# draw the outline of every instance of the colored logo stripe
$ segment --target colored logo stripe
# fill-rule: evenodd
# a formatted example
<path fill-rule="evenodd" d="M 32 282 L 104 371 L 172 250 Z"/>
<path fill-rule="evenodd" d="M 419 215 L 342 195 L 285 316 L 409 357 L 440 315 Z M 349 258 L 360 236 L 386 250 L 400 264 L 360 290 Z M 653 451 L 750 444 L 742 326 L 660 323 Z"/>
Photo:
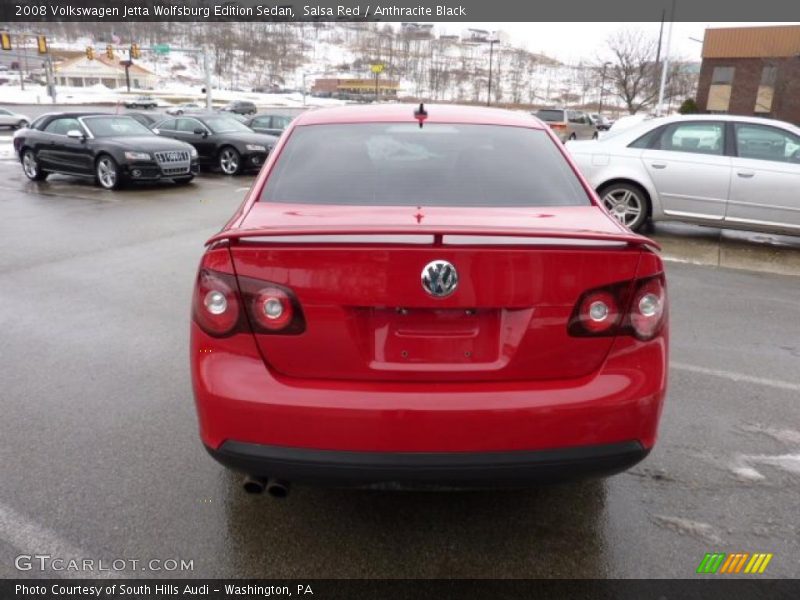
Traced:
<path fill-rule="evenodd" d="M 734 553 L 730 554 L 722 553 L 706 553 L 696 572 L 703 574 L 737 574 L 742 572 L 746 574 L 759 574 L 763 573 L 774 555 L 770 553 Z"/>
<path fill-rule="evenodd" d="M 724 553 L 707 553 L 698 568 L 696 573 L 716 573 L 726 556 Z"/>

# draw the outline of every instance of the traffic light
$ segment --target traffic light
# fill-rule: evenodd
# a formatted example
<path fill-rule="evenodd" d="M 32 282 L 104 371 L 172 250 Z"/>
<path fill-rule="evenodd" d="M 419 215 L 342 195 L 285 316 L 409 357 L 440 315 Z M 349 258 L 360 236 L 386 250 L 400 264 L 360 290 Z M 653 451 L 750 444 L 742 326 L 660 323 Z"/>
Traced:
<path fill-rule="evenodd" d="M 11 39 L 10 34 L 4 32 L 0 34 L 0 38 L 2 50 L 12 50 Z"/>
<path fill-rule="evenodd" d="M 130 57 L 133 59 L 139 59 L 141 54 L 139 45 L 137 43 L 133 43 L 131 46 L 130 51 Z"/>
<path fill-rule="evenodd" d="M 112 59 L 114 58 L 114 53 L 113 46 L 109 43 L 106 47 L 106 54 L 107 58 Z"/>
<path fill-rule="evenodd" d="M 37 42 L 38 50 L 39 54 L 45 54 L 48 52 L 47 41 L 46 36 L 40 34 L 37 38 Z"/>
<path fill-rule="evenodd" d="M 94 50 L 92 46 L 88 46 L 86 49 L 86 56 L 88 60 L 93 60 L 94 58 Z"/>

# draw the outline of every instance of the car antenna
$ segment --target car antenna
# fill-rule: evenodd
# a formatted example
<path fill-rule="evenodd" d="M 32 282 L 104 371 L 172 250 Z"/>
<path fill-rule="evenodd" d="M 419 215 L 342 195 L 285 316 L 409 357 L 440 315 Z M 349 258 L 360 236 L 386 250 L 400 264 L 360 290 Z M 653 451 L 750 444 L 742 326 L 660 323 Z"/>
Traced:
<path fill-rule="evenodd" d="M 414 111 L 414 117 L 418 120 L 420 129 L 423 127 L 423 122 L 428 118 L 428 114 L 424 107 L 424 104 L 421 102 L 419 105 L 418 109 Z"/>

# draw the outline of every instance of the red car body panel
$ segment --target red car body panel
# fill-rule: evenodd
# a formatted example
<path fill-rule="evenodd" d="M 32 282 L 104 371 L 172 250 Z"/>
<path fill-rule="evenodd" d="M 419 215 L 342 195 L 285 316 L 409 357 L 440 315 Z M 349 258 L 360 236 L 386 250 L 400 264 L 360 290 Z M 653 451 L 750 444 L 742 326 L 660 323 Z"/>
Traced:
<path fill-rule="evenodd" d="M 655 336 L 646 339 L 622 330 L 612 336 L 575 335 L 568 327 L 587 291 L 617 286 L 628 300 L 641 281 L 664 275 L 656 244 L 617 223 L 578 173 L 592 205 L 519 208 L 469 208 L 301 205 L 257 201 L 274 164 L 295 128 L 329 123 L 408 122 L 413 106 L 384 105 L 356 111 L 344 108 L 308 112 L 296 118 L 282 137 L 238 211 L 210 243 L 200 268 L 228 275 L 242 288 L 263 281 L 289 291 L 302 312 L 303 327 L 296 336 L 244 328 L 226 336 L 209 335 L 194 319 L 191 328 L 191 368 L 202 441 L 221 462 L 250 472 L 256 468 L 251 460 L 235 464 L 216 455 L 232 443 L 268 448 L 370 453 L 488 453 L 566 449 L 635 443 L 645 455 L 655 442 L 667 379 L 667 315 Z M 463 107 L 428 107 L 428 123 L 478 123 L 545 130 L 574 171 L 571 161 L 551 131 L 530 115 Z M 442 299 L 426 295 L 419 284 L 421 266 L 436 259 L 452 262 L 462 274 L 457 294 Z M 271 461 L 268 468 L 280 470 L 282 462 Z"/>

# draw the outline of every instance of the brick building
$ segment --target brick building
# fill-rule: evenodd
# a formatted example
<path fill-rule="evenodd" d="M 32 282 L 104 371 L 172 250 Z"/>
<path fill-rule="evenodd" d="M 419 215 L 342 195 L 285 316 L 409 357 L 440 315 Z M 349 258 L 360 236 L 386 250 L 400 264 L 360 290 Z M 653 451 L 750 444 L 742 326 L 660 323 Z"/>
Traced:
<path fill-rule="evenodd" d="M 706 112 L 769 117 L 800 124 L 800 25 L 707 29 L 705 34 L 697 97 L 697 103 L 700 110 Z"/>

